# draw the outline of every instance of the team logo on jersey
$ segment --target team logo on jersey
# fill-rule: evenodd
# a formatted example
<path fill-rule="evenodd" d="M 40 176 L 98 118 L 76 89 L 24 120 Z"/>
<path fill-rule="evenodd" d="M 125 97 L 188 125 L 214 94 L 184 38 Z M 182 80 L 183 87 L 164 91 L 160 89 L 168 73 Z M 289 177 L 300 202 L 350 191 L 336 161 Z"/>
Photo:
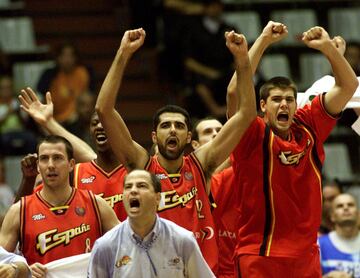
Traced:
<path fill-rule="evenodd" d="M 198 189 L 195 186 L 190 189 L 190 191 L 186 193 L 181 196 L 180 197 L 176 191 L 176 190 L 167 191 L 165 192 L 161 192 L 161 199 L 159 204 L 158 211 L 162 211 L 168 209 L 181 205 L 183 207 L 185 207 L 187 203 L 193 199 L 197 194 Z"/>
<path fill-rule="evenodd" d="M 185 172 L 184 176 L 186 180 L 190 180 L 188 181 L 193 180 L 193 174 L 190 172 Z"/>
<path fill-rule="evenodd" d="M 32 218 L 34 221 L 38 221 L 46 218 L 45 215 L 44 215 L 41 213 L 37 214 L 36 214 L 32 216 Z"/>
<path fill-rule="evenodd" d="M 43 255 L 50 250 L 62 244 L 65 246 L 69 244 L 72 239 L 76 237 L 89 231 L 90 231 L 90 225 L 88 224 L 84 224 L 84 223 L 75 228 L 71 228 L 62 232 L 58 232 L 58 229 L 53 229 L 42 233 L 37 236 L 36 242 L 36 248 L 39 252 L 42 256 Z"/>
<path fill-rule="evenodd" d="M 156 174 L 156 175 L 159 180 L 163 180 L 168 178 L 168 176 L 164 174 Z"/>
<path fill-rule="evenodd" d="M 80 207 L 76 207 L 75 209 L 75 213 L 79 216 L 84 216 L 86 212 L 85 209 L 86 208 Z"/>
<path fill-rule="evenodd" d="M 175 257 L 168 260 L 168 266 L 173 267 L 174 267 L 178 266 L 181 261 L 181 259 L 179 257 Z"/>
<path fill-rule="evenodd" d="M 93 174 L 92 176 L 85 178 L 83 178 L 80 180 L 82 184 L 88 184 L 93 183 L 96 178 Z"/>
<path fill-rule="evenodd" d="M 279 157 L 282 164 L 287 165 L 295 165 L 299 164 L 301 158 L 305 155 L 306 151 L 306 150 L 303 151 L 299 153 L 293 154 L 292 155 L 292 151 L 284 151 L 286 152 L 281 151 L 278 157 Z"/>
<path fill-rule="evenodd" d="M 212 227 L 208 226 L 207 226 L 203 228 L 198 232 L 194 232 L 194 235 L 196 239 L 200 239 L 202 243 L 205 240 L 209 240 L 213 238 L 214 236 L 214 229 Z"/>
<path fill-rule="evenodd" d="M 126 255 L 123 256 L 123 257 L 116 262 L 115 266 L 118 268 L 119 268 L 132 262 L 130 261 L 132 260 L 131 257 L 130 257 Z"/>

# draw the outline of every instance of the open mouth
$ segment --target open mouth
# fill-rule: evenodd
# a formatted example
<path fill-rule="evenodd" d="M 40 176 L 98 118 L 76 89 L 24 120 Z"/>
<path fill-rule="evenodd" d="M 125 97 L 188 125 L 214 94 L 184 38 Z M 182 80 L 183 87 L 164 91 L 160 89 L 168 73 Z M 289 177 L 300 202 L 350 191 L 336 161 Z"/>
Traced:
<path fill-rule="evenodd" d="M 102 143 L 106 142 L 107 138 L 107 136 L 103 133 L 98 133 L 97 135 L 96 133 L 96 138 L 97 142 Z"/>
<path fill-rule="evenodd" d="M 128 204 L 130 204 L 130 208 L 138 208 L 140 207 L 140 203 L 138 199 L 130 199 L 130 203 Z"/>
<path fill-rule="evenodd" d="M 278 113 L 277 120 L 280 122 L 288 122 L 289 118 L 289 115 L 286 113 L 280 113 L 279 115 Z"/>
<path fill-rule="evenodd" d="M 170 148 L 175 148 L 177 146 L 177 142 L 176 138 L 171 138 L 167 140 L 167 146 Z"/>

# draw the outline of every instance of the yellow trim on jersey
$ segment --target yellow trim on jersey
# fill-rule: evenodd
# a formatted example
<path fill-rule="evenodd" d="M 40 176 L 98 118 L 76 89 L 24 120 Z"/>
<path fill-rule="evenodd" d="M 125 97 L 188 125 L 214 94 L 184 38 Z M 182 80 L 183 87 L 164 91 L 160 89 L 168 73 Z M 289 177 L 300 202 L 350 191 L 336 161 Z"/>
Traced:
<path fill-rule="evenodd" d="M 270 254 L 270 250 L 272 242 L 274 232 L 276 216 L 275 215 L 274 202 L 273 195 L 272 184 L 273 164 L 273 156 L 274 158 L 273 152 L 274 134 L 272 131 L 270 134 L 270 142 L 269 146 L 270 152 L 270 165 L 269 172 L 269 189 L 270 197 L 271 209 L 272 217 L 271 230 L 266 250 L 266 256 L 269 256 Z"/>
<path fill-rule="evenodd" d="M 78 181 L 79 171 L 80 163 L 79 163 L 75 165 L 74 174 L 74 187 L 77 188 L 78 188 Z"/>
<path fill-rule="evenodd" d="M 69 205 L 67 205 L 63 206 L 53 207 L 49 208 L 51 212 L 52 211 L 63 209 L 68 209 L 69 207 Z"/>
<path fill-rule="evenodd" d="M 316 148 L 315 143 L 315 141 L 311 133 L 305 126 L 301 125 L 301 126 L 309 135 L 311 139 L 313 144 L 314 144 L 310 151 L 310 157 L 309 155 L 310 161 L 310 162 L 318 179 L 319 185 L 320 194 L 321 200 L 321 204 L 322 202 L 322 196 L 321 179 L 321 174 L 315 164 L 312 157 L 313 149 Z"/>
<path fill-rule="evenodd" d="M 170 178 L 175 178 L 173 177 L 177 178 L 182 176 L 181 175 L 180 173 L 177 173 L 173 174 L 168 174 L 169 179 Z"/>

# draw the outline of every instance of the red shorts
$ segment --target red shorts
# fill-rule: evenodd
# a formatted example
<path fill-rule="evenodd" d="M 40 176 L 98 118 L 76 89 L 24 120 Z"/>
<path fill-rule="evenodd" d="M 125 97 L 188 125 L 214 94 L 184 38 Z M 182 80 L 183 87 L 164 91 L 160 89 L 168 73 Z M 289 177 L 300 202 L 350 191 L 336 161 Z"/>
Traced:
<path fill-rule="evenodd" d="M 310 254 L 299 258 L 279 257 L 266 257 L 254 255 L 240 255 L 235 260 L 237 278 L 320 278 L 322 277 L 321 273 L 319 251 L 317 250 Z"/>

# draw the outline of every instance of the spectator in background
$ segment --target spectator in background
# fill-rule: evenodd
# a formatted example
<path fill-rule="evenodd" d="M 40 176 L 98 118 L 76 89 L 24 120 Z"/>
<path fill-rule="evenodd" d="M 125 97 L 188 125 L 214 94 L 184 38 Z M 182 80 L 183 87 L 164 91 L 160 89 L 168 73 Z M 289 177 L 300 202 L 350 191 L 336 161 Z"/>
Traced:
<path fill-rule="evenodd" d="M 347 60 L 353 69 L 356 75 L 359 76 L 360 76 L 360 43 L 358 42 L 353 41 L 348 43 L 347 42 L 346 50 L 344 54 L 344 56 Z"/>
<path fill-rule="evenodd" d="M 78 137 L 82 139 L 88 144 L 95 148 L 94 142 L 91 138 L 89 131 L 89 128 L 95 105 L 96 100 L 95 95 L 89 92 L 85 92 L 85 93 L 80 95 L 76 101 L 76 111 L 75 120 L 69 127 L 69 131 Z"/>
<path fill-rule="evenodd" d="M 36 146 L 36 137 L 32 132 L 25 129 L 29 126 L 30 122 L 27 116 L 20 112 L 19 105 L 13 89 L 13 78 L 9 75 L 1 75 L 0 78 L 0 151 L 2 155 L 18 155 L 36 151 L 35 150 Z"/>
<path fill-rule="evenodd" d="M 226 25 L 221 19 L 221 15 L 223 11 L 223 4 L 218 0 L 210 0 L 204 10 L 199 22 L 187 30 L 185 40 L 185 58 L 184 63 L 188 74 L 189 84 L 195 95 L 191 95 L 188 104 L 191 115 L 198 117 L 205 117 L 209 114 L 220 119 L 225 120 L 226 108 L 226 95 L 225 90 L 233 72 L 233 57 L 225 45 L 224 33 L 235 28 Z M 193 101 L 197 98 L 200 101 Z"/>
<path fill-rule="evenodd" d="M 163 14 L 164 28 L 164 45 L 165 47 L 162 60 L 163 64 L 162 68 L 166 69 L 165 75 L 174 82 L 182 83 L 184 75 L 183 73 L 184 43 L 185 34 L 192 28 L 200 24 L 200 19 L 206 9 L 209 0 L 163 0 L 163 6 L 164 10 Z"/>
<path fill-rule="evenodd" d="M 44 95 L 47 91 L 51 91 L 55 109 L 54 112 L 54 116 L 56 120 L 67 128 L 68 128 L 70 124 L 74 122 L 76 118 L 76 101 L 79 96 L 87 91 L 93 91 L 94 88 L 92 74 L 90 70 L 79 62 L 79 56 L 77 50 L 73 44 L 69 43 L 64 43 L 57 49 L 56 58 L 56 67 L 48 69 L 41 75 L 37 88 L 40 93 Z"/>
<path fill-rule="evenodd" d="M 319 233 L 322 234 L 326 234 L 333 230 L 334 226 L 334 224 L 331 220 L 330 213 L 331 215 L 331 206 L 333 201 L 336 197 L 342 193 L 342 189 L 338 181 L 334 180 L 332 181 L 323 181 L 322 196 L 323 203 L 322 210 L 322 221 L 320 227 Z"/>
<path fill-rule="evenodd" d="M 318 241 L 320 246 L 321 264 L 323 277 L 330 278 L 360 278 L 360 236 L 357 224 L 358 218 L 358 209 L 355 198 L 349 194 L 340 194 L 333 200 L 331 208 L 331 219 L 335 225 L 335 230 L 326 235 L 320 237 Z"/>
<path fill-rule="evenodd" d="M 5 164 L 3 158 L 0 157 L 0 227 L 1 227 L 3 219 L 7 211 L 14 201 L 14 193 L 10 186 L 6 183 L 6 173 Z"/>

